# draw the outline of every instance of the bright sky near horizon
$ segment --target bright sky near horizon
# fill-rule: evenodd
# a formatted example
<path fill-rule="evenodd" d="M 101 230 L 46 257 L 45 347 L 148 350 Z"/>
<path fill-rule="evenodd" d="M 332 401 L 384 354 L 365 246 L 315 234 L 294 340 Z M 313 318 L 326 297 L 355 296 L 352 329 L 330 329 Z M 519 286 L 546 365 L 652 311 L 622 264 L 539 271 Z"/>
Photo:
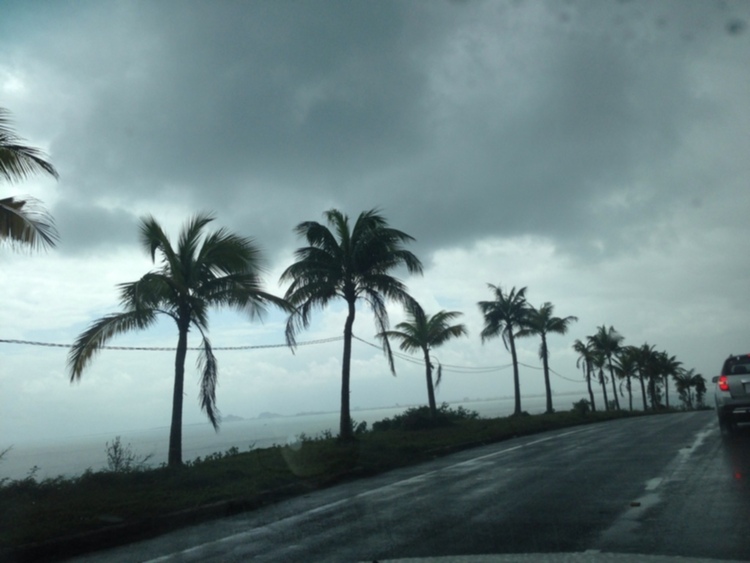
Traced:
<path fill-rule="evenodd" d="M 403 1 L 327 0 L 228 2 L 166 1 L 0 1 L 0 106 L 12 111 L 17 134 L 46 151 L 61 180 L 40 177 L 0 186 L 0 196 L 30 194 L 42 200 L 56 221 L 62 240 L 51 252 L 26 253 L 0 246 L 0 338 L 70 344 L 96 318 L 118 310 L 117 283 L 135 280 L 153 267 L 137 240 L 138 217 L 152 213 L 173 235 L 192 213 L 211 210 L 216 224 L 254 238 L 266 255 L 266 289 L 282 296 L 278 279 L 300 244 L 292 228 L 334 206 L 352 216 L 378 206 L 391 224 L 417 238 L 410 248 L 425 263 L 424 277 L 403 279 L 429 314 L 444 309 L 461 311 L 470 334 L 435 351 L 441 363 L 472 368 L 509 365 L 510 356 L 499 339 L 481 344 L 482 319 L 475 303 L 492 298 L 486 284 L 526 287 L 531 305 L 553 302 L 557 316 L 578 316 L 568 335 L 550 337 L 553 390 L 586 392 L 571 344 L 595 332 L 598 325 L 613 325 L 630 345 L 653 344 L 710 379 L 728 354 L 748 352 L 750 201 L 750 3 L 738 1 L 668 0 Z M 75 385 L 69 384 L 65 349 L 0 343 L 0 449 L 18 441 L 168 425 L 174 360 L 170 352 L 103 351 Z M 304 346 L 219 352 L 218 406 L 223 413 L 250 417 L 267 410 L 286 414 L 339 408 L 341 342 Z M 351 405 L 364 407 L 427 402 L 422 366 L 398 359 L 394 379 L 380 350 L 355 341 Z M 211 339 L 215 347 L 283 344 L 284 316 L 272 310 L 261 323 L 224 310 L 211 316 Z M 446 371 L 438 401 L 512 395 L 511 369 Z M 299 335 L 300 342 L 341 336 L 345 312 L 341 304 L 315 313 L 312 329 Z M 175 346 L 176 330 L 167 319 L 154 329 L 113 339 L 112 346 Z M 206 421 L 197 404 L 198 375 L 188 357 L 184 423 Z M 541 370 L 521 367 L 522 393 L 543 393 Z M 372 314 L 361 309 L 353 329 L 359 338 L 375 342 Z M 520 361 L 538 367 L 538 339 L 520 340 Z M 400 308 L 391 306 L 391 325 L 404 318 Z"/>

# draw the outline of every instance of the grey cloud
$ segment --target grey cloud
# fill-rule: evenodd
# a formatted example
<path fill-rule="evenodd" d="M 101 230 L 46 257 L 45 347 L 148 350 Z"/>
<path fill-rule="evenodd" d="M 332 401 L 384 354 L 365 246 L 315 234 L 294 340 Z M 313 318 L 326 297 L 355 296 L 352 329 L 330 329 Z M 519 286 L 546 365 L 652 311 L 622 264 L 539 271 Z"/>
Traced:
<path fill-rule="evenodd" d="M 604 241 L 611 252 L 626 243 L 600 202 L 629 191 L 675 157 L 687 132 L 719 108 L 690 89 L 697 57 L 724 41 L 747 41 L 747 34 L 728 34 L 724 26 L 739 14 L 692 1 L 676 4 L 577 2 L 536 4 L 481 2 L 263 2 L 245 3 L 144 2 L 86 6 L 85 17 L 69 16 L 36 52 L 81 98 L 65 99 L 76 118 L 67 120 L 51 151 L 64 165 L 63 190 L 72 197 L 97 198 L 102 192 L 126 205 L 131 198 L 149 199 L 168 187 L 197 209 L 212 208 L 230 225 L 245 225 L 274 250 L 289 244 L 293 225 L 337 204 L 353 215 L 363 208 L 382 207 L 396 225 L 418 237 L 425 251 L 483 236 L 544 235 L 582 253 L 594 236 Z M 616 213 L 630 236 L 697 188 L 654 185 Z M 452 59 L 462 48 L 464 58 L 458 66 Z M 459 94 L 441 92 L 439 82 Z"/>
<path fill-rule="evenodd" d="M 95 251 L 113 251 L 122 246 L 131 246 L 138 243 L 138 217 L 126 211 L 108 209 L 104 207 L 88 203 L 72 203 L 63 201 L 59 203 L 51 210 L 56 220 L 61 236 L 59 251 L 66 254 L 89 253 Z"/>

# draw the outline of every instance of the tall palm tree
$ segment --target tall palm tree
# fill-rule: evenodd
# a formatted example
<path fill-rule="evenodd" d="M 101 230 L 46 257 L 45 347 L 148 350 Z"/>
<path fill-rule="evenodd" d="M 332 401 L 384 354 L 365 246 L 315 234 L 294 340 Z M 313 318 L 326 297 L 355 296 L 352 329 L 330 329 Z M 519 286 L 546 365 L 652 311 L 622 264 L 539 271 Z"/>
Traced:
<path fill-rule="evenodd" d="M 693 394 L 691 390 L 695 383 L 694 377 L 695 373 L 694 369 L 687 370 L 681 369 L 674 376 L 676 389 L 683 404 L 686 409 L 693 409 Z"/>
<path fill-rule="evenodd" d="M 450 312 L 443 310 L 431 316 L 427 315 L 419 304 L 415 301 L 407 304 L 408 320 L 397 324 L 394 330 L 378 333 L 379 338 L 395 338 L 400 341 L 400 348 L 406 352 L 421 351 L 423 355 L 426 369 L 426 377 L 429 407 L 433 421 L 437 416 L 437 409 L 434 391 L 430 351 L 451 339 L 469 334 L 464 324 L 451 325 L 450 322 L 463 314 L 459 312 Z M 434 386 L 440 385 L 442 369 L 438 362 L 437 381 Z"/>
<path fill-rule="evenodd" d="M 589 340 L 588 344 L 591 349 L 593 357 L 592 364 L 597 373 L 599 382 L 602 388 L 603 398 L 605 405 L 605 410 L 609 411 L 611 406 L 608 397 L 607 389 L 606 385 L 607 381 L 604 372 L 604 368 L 606 364 L 606 357 L 601 351 L 595 348 L 593 343 Z"/>
<path fill-rule="evenodd" d="M 613 356 L 617 353 L 624 338 L 611 326 L 608 329 L 603 325 L 597 328 L 597 333 L 589 338 L 594 348 L 602 354 L 606 359 L 610 374 L 614 397 L 615 408 L 619 410 L 620 406 L 615 383 L 614 371 L 612 361 Z"/>
<path fill-rule="evenodd" d="M 536 335 L 541 336 L 541 342 L 539 350 L 539 356 L 543 363 L 546 395 L 546 413 L 553 413 L 552 397 L 548 362 L 549 352 L 547 344 L 547 334 L 554 333 L 563 335 L 567 333 L 570 324 L 578 320 L 576 316 L 570 316 L 562 318 L 553 316 L 554 305 L 549 302 L 545 302 L 538 310 L 530 306 L 528 312 L 525 326 L 518 332 L 518 336 L 522 337 Z"/>
<path fill-rule="evenodd" d="M 661 379 L 660 356 L 660 352 L 656 351 L 655 346 L 645 343 L 640 348 L 639 364 L 644 374 L 647 384 L 649 398 L 652 410 L 658 410 L 661 404 L 661 390 L 659 383 Z"/>
<path fill-rule="evenodd" d="M 530 308 L 525 298 L 526 286 L 517 291 L 514 286 L 508 293 L 504 293 L 501 287 L 488 284 L 495 297 L 493 301 L 482 301 L 477 304 L 484 317 L 484 327 L 481 333 L 482 342 L 494 337 L 501 336 L 506 349 L 511 351 L 513 369 L 515 401 L 514 415 L 521 415 L 520 386 L 517 355 L 515 345 L 515 340 L 519 331 L 525 328 Z"/>
<path fill-rule="evenodd" d="M 704 405 L 704 397 L 707 390 L 706 385 L 706 381 L 702 374 L 694 374 L 692 380 L 692 385 L 695 389 L 695 406 L 701 409 Z"/>
<path fill-rule="evenodd" d="M 344 299 L 348 310 L 344 328 L 344 347 L 342 363 L 340 438 L 347 441 L 353 437 L 350 412 L 350 374 L 352 331 L 358 301 L 364 300 L 373 311 L 379 333 L 388 330 L 387 299 L 407 305 L 412 300 L 404 284 L 389 272 L 404 265 L 410 273 L 422 273 L 422 264 L 414 254 L 404 249 L 404 244 L 414 240 L 410 235 L 390 227 L 377 209 L 362 212 L 351 228 L 348 216 L 333 208 L 323 213 L 328 226 L 312 221 L 300 223 L 295 229 L 297 234 L 305 238 L 308 244 L 295 252 L 296 261 L 283 272 L 281 281 L 292 281 L 284 297 L 295 307 L 286 324 L 286 339 L 294 347 L 296 331 L 309 326 L 311 311 L 317 307 L 323 308 L 334 299 Z M 392 372 L 394 367 L 388 338 L 383 338 L 383 344 Z"/>
<path fill-rule="evenodd" d="M 633 377 L 638 377 L 638 362 L 637 349 L 631 346 L 626 346 L 621 348 L 615 358 L 614 367 L 616 375 L 622 380 L 624 380 L 628 394 L 629 402 L 629 410 L 633 411 L 633 398 L 631 381 Z"/>
<path fill-rule="evenodd" d="M 637 376 L 639 380 L 642 392 L 643 406 L 644 411 L 648 410 L 647 399 L 646 382 L 648 382 L 648 396 L 653 399 L 651 392 L 651 366 L 654 350 L 654 346 L 645 343 L 639 347 L 633 347 L 633 354 L 636 360 L 637 370 Z"/>
<path fill-rule="evenodd" d="M 288 311 L 292 309 L 284 300 L 264 292 L 261 288 L 259 251 L 251 239 L 238 236 L 223 229 L 204 234 L 204 229 L 213 219 L 211 215 L 201 214 L 190 219 L 183 228 L 175 248 L 156 220 L 151 216 L 141 219 L 140 242 L 155 263 L 157 250 L 160 256 L 160 267 L 144 275 L 140 280 L 119 285 L 123 312 L 110 314 L 96 321 L 78 337 L 68 357 L 71 381 L 79 380 L 84 369 L 98 351 L 115 335 L 152 326 L 160 315 L 165 315 L 175 321 L 178 330 L 168 462 L 169 467 L 182 464 L 182 417 L 185 362 L 189 330 L 195 327 L 202 337 L 201 350 L 198 363 L 201 371 L 200 404 L 214 428 L 218 430 L 220 417 L 216 406 L 217 362 L 207 335 L 209 307 L 228 306 L 248 313 L 252 318 L 261 315 L 269 303 Z"/>
<path fill-rule="evenodd" d="M 596 411 L 594 395 L 591 384 L 591 376 L 593 372 L 594 353 L 588 345 L 577 338 L 573 344 L 573 348 L 579 355 L 576 365 L 582 369 L 587 386 L 592 410 L 594 412 Z"/>
<path fill-rule="evenodd" d="M 0 240 L 7 240 L 14 244 L 27 245 L 32 248 L 53 247 L 59 238 L 52 218 L 35 198 L 27 197 L 8 197 L 0 199 Z M 54 166 L 45 160 L 45 155 L 37 149 L 27 146 L 24 140 L 17 136 L 12 128 L 9 113 L 6 109 L 0 107 L 0 177 L 9 182 L 20 181 L 35 173 L 46 173 L 58 179 L 58 174 Z"/>
<path fill-rule="evenodd" d="M 677 375 L 681 368 L 682 362 L 677 360 L 675 356 L 669 356 L 665 350 L 659 353 L 657 361 L 661 378 L 664 383 L 665 393 L 665 405 L 667 409 L 670 407 L 669 402 L 669 378 Z"/>

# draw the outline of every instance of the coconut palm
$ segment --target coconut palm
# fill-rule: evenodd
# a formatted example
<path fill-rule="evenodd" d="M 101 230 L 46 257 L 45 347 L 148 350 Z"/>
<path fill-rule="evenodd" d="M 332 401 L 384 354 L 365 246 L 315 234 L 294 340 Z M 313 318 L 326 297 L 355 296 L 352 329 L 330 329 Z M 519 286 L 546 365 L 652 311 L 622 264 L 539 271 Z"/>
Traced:
<path fill-rule="evenodd" d="M 26 196 L 21 198 L 9 197 L 0 199 L 0 240 L 6 240 L 14 244 L 26 245 L 33 248 L 53 247 L 59 238 L 52 218 L 44 209 L 39 201 L 34 198 Z M 9 182 L 20 181 L 35 173 L 46 173 L 56 178 L 58 174 L 54 166 L 45 160 L 45 155 L 37 149 L 28 146 L 12 129 L 8 111 L 0 107 L 0 177 Z"/>
<path fill-rule="evenodd" d="M 429 407 L 433 420 L 437 418 L 437 409 L 434 390 L 440 383 L 442 374 L 442 367 L 438 362 L 437 381 L 433 387 L 432 366 L 430 351 L 451 339 L 466 335 L 468 332 L 464 324 L 451 325 L 450 322 L 463 314 L 459 312 L 450 312 L 443 310 L 431 316 L 427 315 L 417 301 L 407 303 L 408 320 L 397 324 L 394 330 L 382 332 L 376 335 L 380 338 L 395 338 L 400 341 L 400 349 L 408 352 L 421 351 L 423 355 L 425 364 Z"/>
<path fill-rule="evenodd" d="M 592 412 L 596 411 L 594 396 L 591 384 L 591 377 L 593 370 L 594 354 L 589 346 L 577 338 L 573 344 L 573 348 L 579 355 L 576 365 L 577 367 L 581 367 L 587 386 Z"/>
<path fill-rule="evenodd" d="M 144 275 L 140 280 L 119 285 L 121 302 L 124 312 L 110 314 L 96 321 L 78 337 L 69 354 L 70 382 L 80 380 L 83 370 L 102 347 L 115 335 L 152 326 L 160 315 L 165 315 L 175 321 L 178 330 L 168 462 L 169 467 L 182 464 L 182 450 L 181 446 L 184 375 L 189 329 L 194 328 L 200 333 L 202 340 L 198 364 L 201 374 L 199 401 L 212 425 L 218 430 L 220 415 L 216 406 L 217 362 L 207 335 L 209 307 L 228 306 L 246 312 L 253 318 L 263 314 L 267 305 L 275 305 L 285 310 L 292 310 L 285 301 L 261 290 L 260 253 L 251 239 L 238 236 L 222 229 L 206 234 L 203 229 L 214 219 L 211 215 L 201 214 L 190 219 L 183 228 L 175 248 L 156 220 L 151 216 L 141 219 L 140 242 L 155 263 L 158 250 L 161 267 Z"/>
<path fill-rule="evenodd" d="M 629 405 L 629 410 L 633 411 L 633 398 L 631 381 L 633 377 L 638 377 L 638 354 L 637 349 L 631 346 L 622 347 L 615 358 L 614 365 L 615 373 L 617 377 L 624 381 L 625 387 L 628 393 Z"/>
<path fill-rule="evenodd" d="M 661 390 L 658 383 L 660 379 L 659 352 L 655 351 L 655 346 L 645 343 L 639 347 L 638 361 L 640 377 L 647 382 L 647 392 L 652 410 L 657 410 L 661 402 Z"/>
<path fill-rule="evenodd" d="M 596 350 L 603 355 L 606 360 L 609 369 L 614 397 L 615 408 L 619 410 L 620 406 L 615 383 L 614 371 L 612 359 L 619 349 L 620 345 L 624 339 L 611 325 L 608 329 L 603 325 L 597 328 L 597 333 L 588 338 Z"/>
<path fill-rule="evenodd" d="M 606 385 L 607 381 L 604 371 L 604 367 L 606 366 L 606 356 L 594 347 L 593 343 L 589 341 L 588 344 L 591 349 L 592 355 L 593 355 L 592 364 L 597 374 L 598 380 L 602 388 L 604 402 L 606 411 L 610 411 L 610 403 L 608 399 L 608 394 Z"/>
<path fill-rule="evenodd" d="M 562 318 L 553 316 L 554 307 L 552 303 L 546 301 L 538 310 L 530 306 L 527 315 L 525 326 L 518 332 L 518 336 L 522 337 L 535 335 L 539 335 L 541 339 L 539 351 L 539 356 L 543 363 L 546 395 L 546 413 L 553 413 L 552 397 L 548 365 L 549 353 L 547 342 L 547 334 L 554 333 L 563 335 L 567 333 L 570 324 L 578 320 L 576 316 L 570 316 Z"/>
<path fill-rule="evenodd" d="M 681 369 L 678 373 L 674 375 L 675 386 L 681 401 L 686 409 L 694 409 L 692 388 L 695 382 L 694 377 L 695 373 L 695 369 L 685 370 Z"/>
<path fill-rule="evenodd" d="M 675 356 L 669 356 L 666 351 L 661 351 L 658 356 L 657 361 L 659 372 L 661 379 L 664 383 L 665 397 L 665 404 L 666 408 L 670 408 L 669 401 L 669 378 L 677 375 L 681 368 L 682 362 L 677 360 Z"/>
<path fill-rule="evenodd" d="M 626 354 L 631 355 L 635 363 L 635 370 L 634 375 L 639 381 L 642 393 L 643 409 L 645 412 L 648 408 L 647 403 L 647 395 L 645 382 L 648 380 L 648 364 L 651 348 L 647 343 L 639 347 L 633 346 L 626 346 L 622 348 L 623 351 L 627 350 Z"/>
<path fill-rule="evenodd" d="M 513 369 L 515 401 L 514 415 L 521 415 L 520 386 L 517 355 L 515 345 L 515 340 L 519 331 L 525 328 L 530 308 L 525 298 L 526 286 L 517 291 L 514 286 L 508 293 L 504 293 L 501 287 L 488 284 L 495 297 L 494 301 L 482 301 L 477 304 L 484 317 L 484 327 L 481 333 L 481 338 L 483 343 L 488 339 L 501 336 L 506 349 L 511 352 Z"/>
<path fill-rule="evenodd" d="M 698 408 L 703 408 L 704 404 L 704 397 L 707 390 L 706 385 L 706 379 L 700 374 L 694 374 L 692 381 L 692 385 L 695 389 L 695 406 Z"/>
<path fill-rule="evenodd" d="M 409 273 L 422 273 L 422 265 L 415 255 L 404 249 L 404 244 L 415 239 L 405 233 L 390 227 L 377 209 L 361 212 L 352 228 L 348 216 L 338 210 L 332 209 L 323 214 L 328 226 L 312 221 L 300 223 L 295 229 L 298 235 L 304 237 L 309 245 L 298 249 L 295 253 L 297 261 L 282 272 L 281 281 L 292 281 L 284 297 L 296 308 L 287 321 L 286 330 L 287 342 L 294 347 L 296 331 L 309 326 L 311 311 L 317 307 L 323 308 L 335 299 L 343 299 L 348 307 L 344 330 L 344 346 L 342 368 L 340 438 L 345 441 L 352 438 L 350 407 L 350 373 L 352 332 L 357 301 L 364 300 L 373 311 L 378 332 L 387 332 L 389 322 L 385 301 L 392 300 L 407 305 L 411 300 L 404 284 L 389 272 L 404 265 Z M 383 344 L 392 372 L 394 367 L 388 338 L 382 338 Z"/>

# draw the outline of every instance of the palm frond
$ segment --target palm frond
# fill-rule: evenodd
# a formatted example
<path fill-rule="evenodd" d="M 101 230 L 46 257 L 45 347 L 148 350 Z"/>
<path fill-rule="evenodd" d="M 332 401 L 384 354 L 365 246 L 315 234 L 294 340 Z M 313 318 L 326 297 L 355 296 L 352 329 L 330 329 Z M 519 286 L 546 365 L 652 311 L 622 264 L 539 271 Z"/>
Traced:
<path fill-rule="evenodd" d="M 206 414 L 214 429 L 218 431 L 220 424 L 220 413 L 216 405 L 216 388 L 218 384 L 218 364 L 209 340 L 204 334 L 202 337 L 201 349 L 197 361 L 197 366 L 201 373 L 199 400 L 201 408 Z"/>
<path fill-rule="evenodd" d="M 142 218 L 139 230 L 141 244 L 151 257 L 152 262 L 156 262 L 156 251 L 158 250 L 162 252 L 165 262 L 172 268 L 177 268 L 178 262 L 169 238 L 160 225 L 153 216 L 149 215 Z"/>
<path fill-rule="evenodd" d="M 59 177 L 55 167 L 46 160 L 46 155 L 40 150 L 27 146 L 22 138 L 17 135 L 13 129 L 9 111 L 0 107 L 0 176 L 11 182 L 20 181 L 35 173 L 46 173 L 57 179 Z"/>
<path fill-rule="evenodd" d="M 122 313 L 116 313 L 108 315 L 96 321 L 77 338 L 68 355 L 68 364 L 71 382 L 80 379 L 83 370 L 99 350 L 114 336 L 137 329 L 145 329 L 154 323 L 156 318 L 156 312 L 149 309 L 141 309 Z"/>
<path fill-rule="evenodd" d="M 0 240 L 6 240 L 13 244 L 27 245 L 33 249 L 49 247 L 54 247 L 59 238 L 53 219 L 42 206 L 40 201 L 34 198 L 26 196 L 22 199 L 12 197 L 0 199 Z"/>

